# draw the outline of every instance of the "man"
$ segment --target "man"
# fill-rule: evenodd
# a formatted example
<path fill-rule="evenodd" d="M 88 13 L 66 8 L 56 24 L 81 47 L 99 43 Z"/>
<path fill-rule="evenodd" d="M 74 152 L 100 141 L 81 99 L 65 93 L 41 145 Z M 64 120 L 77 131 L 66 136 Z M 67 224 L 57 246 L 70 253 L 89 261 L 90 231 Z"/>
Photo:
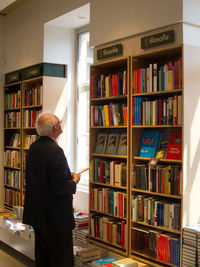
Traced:
<path fill-rule="evenodd" d="M 36 128 L 40 138 L 32 144 L 29 150 L 26 161 L 26 171 L 25 175 L 26 181 L 26 187 L 24 208 L 23 223 L 33 226 L 35 234 L 35 261 L 37 267 L 73 267 L 73 250 L 72 231 L 75 225 L 74 220 L 72 203 L 73 199 L 72 195 L 76 193 L 76 185 L 80 179 L 80 175 L 71 173 L 65 156 L 62 148 L 58 146 L 56 140 L 62 132 L 61 121 L 53 114 L 47 113 L 39 116 L 36 123 Z"/>

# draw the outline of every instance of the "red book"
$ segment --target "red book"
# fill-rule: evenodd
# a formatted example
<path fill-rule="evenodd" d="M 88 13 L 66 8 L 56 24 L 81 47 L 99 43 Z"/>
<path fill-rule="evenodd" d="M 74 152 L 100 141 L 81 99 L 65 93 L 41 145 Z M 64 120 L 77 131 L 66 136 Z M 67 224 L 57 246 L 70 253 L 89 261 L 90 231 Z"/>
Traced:
<path fill-rule="evenodd" d="M 91 77 L 91 91 L 90 89 L 91 98 L 94 98 L 94 79 L 95 79 L 93 75 Z"/>
<path fill-rule="evenodd" d="M 125 231 L 124 230 L 125 226 L 125 222 L 123 221 L 121 221 L 121 240 L 120 244 L 123 248 L 124 246 L 124 237 Z"/>
<path fill-rule="evenodd" d="M 167 152 L 166 159 L 170 159 L 181 160 L 182 158 L 182 134 L 181 130 L 171 130 L 170 135 L 170 137 Z"/>
<path fill-rule="evenodd" d="M 138 92 L 137 85 L 137 70 L 134 70 L 133 73 L 133 94 L 136 94 Z"/>
<path fill-rule="evenodd" d="M 141 72 L 142 74 L 142 69 L 140 69 L 142 68 L 138 69 L 137 76 L 137 93 L 141 93 L 142 91 L 142 76 Z"/>

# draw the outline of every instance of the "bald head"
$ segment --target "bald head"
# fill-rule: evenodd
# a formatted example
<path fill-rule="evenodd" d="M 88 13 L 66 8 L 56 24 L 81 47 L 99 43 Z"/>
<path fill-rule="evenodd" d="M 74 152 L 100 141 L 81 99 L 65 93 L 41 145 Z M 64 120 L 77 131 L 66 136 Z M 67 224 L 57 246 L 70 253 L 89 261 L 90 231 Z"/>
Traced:
<path fill-rule="evenodd" d="M 38 118 L 36 123 L 36 127 L 37 131 L 40 136 L 51 136 L 52 134 L 53 128 L 59 121 L 59 119 L 54 114 L 50 113 L 44 113 L 46 114 L 41 114 Z"/>

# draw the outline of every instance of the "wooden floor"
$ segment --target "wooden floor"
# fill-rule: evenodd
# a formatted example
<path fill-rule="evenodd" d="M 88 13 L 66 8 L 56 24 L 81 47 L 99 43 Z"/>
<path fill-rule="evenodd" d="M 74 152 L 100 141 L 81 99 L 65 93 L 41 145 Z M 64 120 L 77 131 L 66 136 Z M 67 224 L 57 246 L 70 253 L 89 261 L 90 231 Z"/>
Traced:
<path fill-rule="evenodd" d="M 0 267 L 33 267 L 35 266 L 34 261 L 30 259 L 22 254 L 13 249 L 0 241 Z"/>

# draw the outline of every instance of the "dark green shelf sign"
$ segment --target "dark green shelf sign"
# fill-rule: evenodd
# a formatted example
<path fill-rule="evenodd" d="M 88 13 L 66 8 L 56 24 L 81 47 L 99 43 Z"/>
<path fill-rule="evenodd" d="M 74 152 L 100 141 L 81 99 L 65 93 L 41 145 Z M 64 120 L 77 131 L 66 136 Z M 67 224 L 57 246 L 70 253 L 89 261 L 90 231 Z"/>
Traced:
<path fill-rule="evenodd" d="M 116 56 L 122 55 L 123 49 L 122 44 L 117 44 L 115 45 L 101 49 L 97 50 L 97 59 L 99 60 L 108 58 Z"/>
<path fill-rule="evenodd" d="M 174 42 L 174 30 L 170 30 L 170 31 L 163 32 L 156 34 L 148 36 L 141 38 L 141 49 L 145 49 L 170 43 Z"/>

